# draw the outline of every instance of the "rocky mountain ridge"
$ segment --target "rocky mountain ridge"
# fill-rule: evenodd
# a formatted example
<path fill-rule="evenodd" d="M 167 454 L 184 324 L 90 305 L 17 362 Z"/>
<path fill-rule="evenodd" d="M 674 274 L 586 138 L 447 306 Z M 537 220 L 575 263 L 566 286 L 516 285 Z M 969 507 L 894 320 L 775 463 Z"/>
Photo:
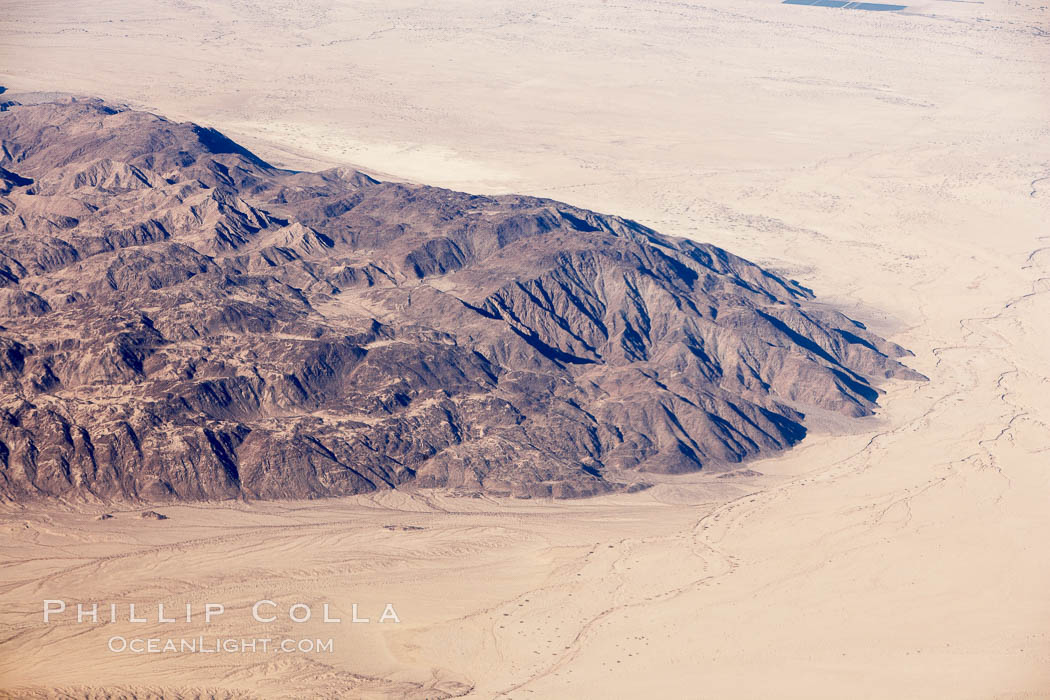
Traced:
<path fill-rule="evenodd" d="M 18 500 L 40 497 L 145 499 L 304 498 L 349 494 L 410 484 L 523 496 L 576 497 L 633 487 L 649 472 L 672 473 L 722 467 L 787 448 L 804 438 L 804 412 L 817 408 L 857 417 L 872 413 L 882 378 L 919 376 L 897 361 L 907 351 L 870 333 L 859 323 L 814 304 L 810 291 L 714 246 L 665 236 L 631 221 L 532 196 L 476 196 L 433 187 L 383 182 L 346 168 L 310 173 L 276 169 L 214 130 L 87 99 L 33 104 L 3 103 L 0 120 L 0 498 Z"/>

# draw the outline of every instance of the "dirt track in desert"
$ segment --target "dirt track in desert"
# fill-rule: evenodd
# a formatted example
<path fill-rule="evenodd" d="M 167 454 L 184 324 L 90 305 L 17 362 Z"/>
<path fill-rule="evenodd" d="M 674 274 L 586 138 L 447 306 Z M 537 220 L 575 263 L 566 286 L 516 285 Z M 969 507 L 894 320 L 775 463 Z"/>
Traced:
<path fill-rule="evenodd" d="M 102 507 L 3 507 L 0 547 L 0 688 L 126 688 L 129 695 L 414 697 L 1050 698 L 1050 424 L 1050 232 L 1049 11 L 1038 4 L 925 0 L 897 14 L 718 0 L 711 3 L 444 4 L 430 9 L 386 2 L 340 9 L 335 2 L 310 2 L 293 11 L 264 3 L 88 2 L 9 4 L 0 21 L 0 82 L 11 90 L 54 90 L 94 95 L 217 127 L 277 164 L 314 168 L 349 162 L 379 174 L 480 192 L 523 192 L 634 218 L 665 233 L 696 237 L 784 272 L 916 355 L 907 362 L 931 381 L 887 385 L 879 416 L 847 425 L 829 422 L 786 456 L 745 465 L 749 473 L 668 478 L 643 493 L 570 502 L 495 501 L 436 492 L 390 493 L 337 501 L 159 506 L 168 520 L 142 520 L 134 508 L 98 522 Z M 105 649 L 111 634 L 169 634 L 161 624 L 42 625 L 39 605 L 45 599 L 227 604 L 221 624 L 177 624 L 178 635 L 260 636 L 245 611 L 256 599 L 358 607 L 375 619 L 388 601 L 397 608 L 400 624 L 275 624 L 266 633 L 335 638 L 333 654 L 127 655 Z"/>

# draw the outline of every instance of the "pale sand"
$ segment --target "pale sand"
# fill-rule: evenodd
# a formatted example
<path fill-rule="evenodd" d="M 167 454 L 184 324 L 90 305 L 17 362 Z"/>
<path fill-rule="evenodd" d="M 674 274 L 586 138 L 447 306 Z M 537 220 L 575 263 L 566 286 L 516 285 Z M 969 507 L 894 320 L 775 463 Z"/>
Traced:
<path fill-rule="evenodd" d="M 301 168 L 353 162 L 373 171 L 473 191 L 540 194 L 637 219 L 664 232 L 698 237 L 783 270 L 917 354 L 909 362 L 931 382 L 888 387 L 880 417 L 855 424 L 852 435 L 816 434 L 784 457 L 747 465 L 766 476 L 725 479 L 704 475 L 668 480 L 646 493 L 572 503 L 498 502 L 436 494 L 394 494 L 324 503 L 165 507 L 166 521 L 140 520 L 135 512 L 99 523 L 92 512 L 37 508 L 3 515 L 0 668 L 3 687 L 45 686 L 228 689 L 272 696 L 436 696 L 441 690 L 481 698 L 1050 698 L 1050 233 L 1050 53 L 1048 9 L 1040 4 L 921 1 L 899 15 L 761 3 L 440 3 L 427 10 L 383 1 L 340 10 L 334 2 L 76 2 L 6 5 L 0 16 L 0 84 L 93 94 L 216 126 L 276 162 Z M 400 625 L 303 625 L 295 634 L 336 638 L 334 655 L 132 656 L 107 653 L 107 637 L 160 625 L 41 625 L 40 600 L 48 598 L 227 603 L 223 625 L 168 625 L 179 634 L 261 635 L 232 606 L 263 598 L 360 605 L 364 614 L 394 602 Z"/>

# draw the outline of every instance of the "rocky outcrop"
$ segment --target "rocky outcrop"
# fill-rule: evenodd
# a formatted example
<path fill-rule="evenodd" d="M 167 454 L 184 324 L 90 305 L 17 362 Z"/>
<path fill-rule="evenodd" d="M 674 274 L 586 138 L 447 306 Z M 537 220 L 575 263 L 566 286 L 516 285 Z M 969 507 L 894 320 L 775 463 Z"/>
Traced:
<path fill-rule="evenodd" d="M 905 352 L 840 314 L 811 304 L 811 292 L 714 246 L 664 236 L 634 222 L 532 197 L 471 195 L 425 186 L 379 182 L 357 171 L 291 172 L 272 167 L 217 132 L 92 100 L 9 106 L 0 115 L 0 491 L 7 500 L 47 496 L 149 499 L 310 498 L 415 484 L 528 496 L 575 497 L 632 486 L 648 472 L 675 473 L 731 465 L 788 447 L 804 438 L 804 415 L 813 408 L 860 417 L 873 412 L 879 379 L 918 376 L 896 361 Z"/>

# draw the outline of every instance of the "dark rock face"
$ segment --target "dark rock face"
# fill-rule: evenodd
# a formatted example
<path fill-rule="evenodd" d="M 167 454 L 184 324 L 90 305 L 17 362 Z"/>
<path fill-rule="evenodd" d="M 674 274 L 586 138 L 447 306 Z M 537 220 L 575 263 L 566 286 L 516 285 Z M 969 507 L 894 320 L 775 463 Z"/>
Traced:
<path fill-rule="evenodd" d="M 715 247 L 664 236 L 633 222 L 538 198 L 476 196 L 430 187 L 380 182 L 348 169 L 303 174 L 275 169 L 217 132 L 91 101 L 9 106 L 0 118 L 0 495 L 11 500 L 43 496 L 164 499 L 289 498 L 350 494 L 409 483 L 530 496 L 574 497 L 627 487 L 644 471 L 671 473 L 728 465 L 790 446 L 804 437 L 803 412 L 814 407 L 862 417 L 873 409 L 878 378 L 916 375 L 893 359 L 905 353 L 842 315 L 812 306 L 809 291 Z"/>

